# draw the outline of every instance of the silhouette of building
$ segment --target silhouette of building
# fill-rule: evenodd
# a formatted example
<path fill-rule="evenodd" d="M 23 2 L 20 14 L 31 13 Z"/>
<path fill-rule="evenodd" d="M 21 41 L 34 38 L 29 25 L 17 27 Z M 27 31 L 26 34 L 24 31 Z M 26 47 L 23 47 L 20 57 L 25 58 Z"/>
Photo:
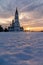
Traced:
<path fill-rule="evenodd" d="M 11 31 L 23 31 L 23 27 L 20 27 L 19 18 L 19 16 L 17 8 L 16 9 L 15 16 L 15 20 L 16 21 L 12 20 L 12 24 L 11 24 L 9 28 L 8 26 L 8 30 Z"/>

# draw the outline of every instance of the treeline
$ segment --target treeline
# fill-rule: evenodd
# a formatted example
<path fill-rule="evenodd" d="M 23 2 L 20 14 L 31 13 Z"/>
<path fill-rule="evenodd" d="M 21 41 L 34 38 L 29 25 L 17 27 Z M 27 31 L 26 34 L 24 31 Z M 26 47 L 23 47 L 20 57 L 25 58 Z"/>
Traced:
<path fill-rule="evenodd" d="M 0 24 L 0 32 L 8 32 L 8 29 L 7 28 L 3 29 L 3 28 Z"/>

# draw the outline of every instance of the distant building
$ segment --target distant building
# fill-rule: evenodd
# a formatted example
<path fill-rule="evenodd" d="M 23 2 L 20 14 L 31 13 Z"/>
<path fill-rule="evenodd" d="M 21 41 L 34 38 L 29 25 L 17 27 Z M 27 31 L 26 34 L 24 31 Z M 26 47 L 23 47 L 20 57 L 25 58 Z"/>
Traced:
<path fill-rule="evenodd" d="M 16 7 L 15 17 L 15 21 L 13 20 L 11 25 L 10 26 L 9 28 L 8 26 L 8 30 L 11 31 L 23 31 L 23 27 L 20 27 L 19 18 L 18 11 Z"/>

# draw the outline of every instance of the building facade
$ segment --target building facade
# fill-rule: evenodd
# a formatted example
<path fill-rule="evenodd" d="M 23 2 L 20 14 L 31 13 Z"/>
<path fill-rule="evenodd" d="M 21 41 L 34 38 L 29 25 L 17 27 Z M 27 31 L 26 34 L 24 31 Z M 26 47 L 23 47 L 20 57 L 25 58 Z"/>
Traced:
<path fill-rule="evenodd" d="M 10 26 L 9 28 L 8 26 L 8 30 L 11 31 L 23 31 L 23 27 L 20 27 L 19 18 L 19 16 L 17 8 L 16 9 L 15 16 L 15 20 L 13 20 L 11 25 Z"/>

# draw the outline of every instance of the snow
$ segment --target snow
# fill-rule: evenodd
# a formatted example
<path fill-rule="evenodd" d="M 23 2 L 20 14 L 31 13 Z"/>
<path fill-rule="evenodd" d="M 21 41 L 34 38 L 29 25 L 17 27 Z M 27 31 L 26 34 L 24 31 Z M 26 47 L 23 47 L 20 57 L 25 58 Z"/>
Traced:
<path fill-rule="evenodd" d="M 0 35 L 0 65 L 43 65 L 43 32 L 1 32 Z"/>

